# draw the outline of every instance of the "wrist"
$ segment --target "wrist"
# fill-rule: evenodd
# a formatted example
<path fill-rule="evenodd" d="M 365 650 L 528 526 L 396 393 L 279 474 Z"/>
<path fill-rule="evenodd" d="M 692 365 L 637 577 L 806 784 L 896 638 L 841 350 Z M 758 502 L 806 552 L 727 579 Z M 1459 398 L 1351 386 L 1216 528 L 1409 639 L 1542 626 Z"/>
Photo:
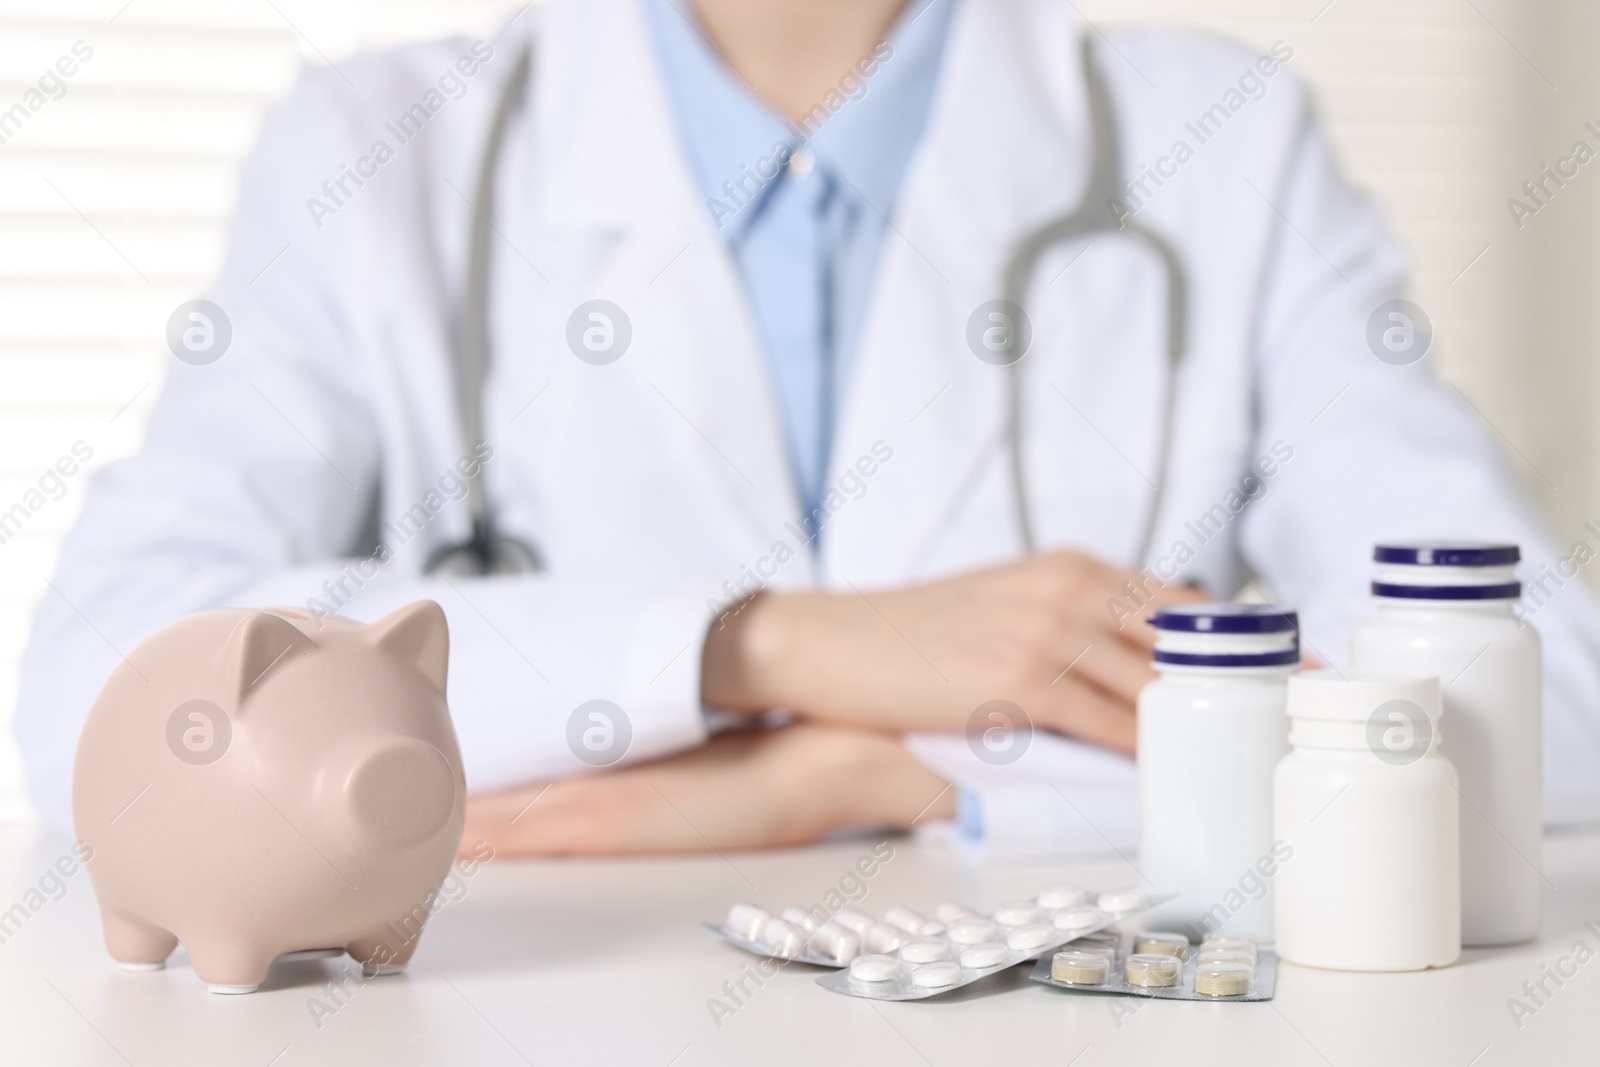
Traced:
<path fill-rule="evenodd" d="M 702 700 L 710 706 L 730 711 L 757 713 L 791 706 L 784 683 L 784 667 L 792 658 L 795 595 L 762 592 L 739 603 L 712 623 L 706 638 L 702 659 Z"/>
<path fill-rule="evenodd" d="M 851 798 L 853 816 L 845 825 L 871 825 L 910 831 L 915 824 L 954 816 L 957 798 L 956 790 L 912 755 L 899 736 L 871 731 L 852 731 L 857 741 L 840 781 L 840 794 Z"/>

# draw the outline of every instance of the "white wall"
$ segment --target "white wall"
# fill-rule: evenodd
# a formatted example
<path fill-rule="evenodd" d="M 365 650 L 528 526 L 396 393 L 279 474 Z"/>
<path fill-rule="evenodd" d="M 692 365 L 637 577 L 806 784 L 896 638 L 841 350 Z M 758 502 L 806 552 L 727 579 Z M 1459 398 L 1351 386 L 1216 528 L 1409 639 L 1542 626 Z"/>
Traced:
<path fill-rule="evenodd" d="M 177 304 L 198 295 L 221 260 L 223 227 L 233 205 L 236 166 L 254 140 L 265 108 L 286 92 L 300 64 L 338 60 L 360 49 L 459 32 L 483 35 L 523 4 L 498 0 L 132 0 L 0 0 L 0 112 L 9 108 L 79 40 L 94 52 L 66 82 L 66 95 L 50 100 L 0 150 L 0 512 L 17 502 L 47 468 L 81 439 L 95 454 L 87 470 L 135 451 L 170 357 L 163 345 L 165 321 Z M 55 565 L 57 544 L 80 508 L 86 472 L 69 479 L 67 493 L 36 513 L 21 533 L 0 546 L 0 820 L 29 817 L 10 728 L 20 658 L 32 609 Z"/>
<path fill-rule="evenodd" d="M 0 151 L 0 511 L 12 504 L 78 439 L 94 448 L 92 467 L 134 451 L 168 359 L 161 336 L 170 310 L 200 291 L 219 260 L 222 225 L 232 207 L 236 164 L 252 141 L 264 108 L 285 91 L 300 62 L 338 61 L 358 49 L 453 32 L 483 33 L 522 4 L 503 0 L 132 0 L 0 0 L 0 110 L 7 108 L 79 39 L 95 50 L 59 100 L 51 100 Z M 1332 0 L 1075 0 L 1094 22 L 1169 21 L 1205 26 L 1263 47 L 1280 38 L 1296 49 L 1292 66 L 1313 84 L 1348 171 L 1383 204 L 1416 259 L 1415 298 L 1433 318 L 1444 372 L 1493 424 L 1564 541 L 1577 536 L 1582 519 L 1600 517 L 1597 436 L 1586 416 L 1595 394 L 1596 193 L 1600 164 L 1587 168 L 1519 232 L 1504 201 L 1581 135 L 1584 119 L 1600 120 L 1591 53 L 1600 15 L 1580 0 Z M 54 565 L 57 542 L 77 513 L 86 479 L 80 474 L 12 540 L 0 546 L 0 819 L 28 817 L 9 722 L 28 619 Z"/>

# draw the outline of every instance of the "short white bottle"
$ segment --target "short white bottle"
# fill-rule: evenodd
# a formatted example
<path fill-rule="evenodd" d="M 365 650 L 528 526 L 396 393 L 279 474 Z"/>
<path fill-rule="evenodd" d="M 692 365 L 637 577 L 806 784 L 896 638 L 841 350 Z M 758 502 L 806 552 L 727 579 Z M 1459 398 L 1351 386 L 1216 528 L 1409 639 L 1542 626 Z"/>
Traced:
<path fill-rule="evenodd" d="M 1176 606 L 1158 611 L 1150 621 L 1159 633 L 1152 659 L 1160 677 L 1146 685 L 1139 696 L 1137 753 L 1141 821 L 1139 855 L 1141 872 L 1157 889 L 1180 894 L 1141 917 L 1145 928 L 1183 931 L 1196 941 L 1215 934 L 1246 935 L 1266 942 L 1273 938 L 1272 888 L 1280 858 L 1275 852 L 1272 821 L 1272 782 L 1275 767 L 1288 750 L 1285 704 L 1287 677 L 1300 664 L 1296 614 L 1263 605 L 1214 603 Z"/>
<path fill-rule="evenodd" d="M 1455 769 L 1438 751 L 1442 716 L 1438 678 L 1326 670 L 1296 673 L 1288 681 L 1289 742 L 1294 750 L 1280 762 L 1275 775 L 1275 835 L 1291 850 L 1279 869 L 1275 898 L 1276 951 L 1281 958 L 1308 966 L 1357 971 L 1406 971 L 1451 965 L 1460 955 L 1459 801 Z"/>
<path fill-rule="evenodd" d="M 1480 946 L 1521 942 L 1537 936 L 1541 925 L 1542 794 L 1542 649 L 1537 631 L 1511 613 L 1522 591 L 1513 571 L 1521 553 L 1511 544 L 1378 544 L 1373 555 L 1377 565 L 1373 588 L 1379 615 L 1358 628 L 1352 645 L 1355 669 L 1439 675 L 1448 730 L 1442 750 L 1461 777 L 1462 944 Z"/>

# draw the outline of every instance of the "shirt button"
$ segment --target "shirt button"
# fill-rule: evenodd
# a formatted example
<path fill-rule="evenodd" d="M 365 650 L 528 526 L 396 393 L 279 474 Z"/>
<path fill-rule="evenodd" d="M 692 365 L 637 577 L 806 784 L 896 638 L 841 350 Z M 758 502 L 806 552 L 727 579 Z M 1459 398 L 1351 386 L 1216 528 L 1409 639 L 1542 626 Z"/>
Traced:
<path fill-rule="evenodd" d="M 810 175 L 814 168 L 815 162 L 814 156 L 808 149 L 802 148 L 790 155 L 788 170 L 791 176 L 797 180 L 803 180 Z"/>

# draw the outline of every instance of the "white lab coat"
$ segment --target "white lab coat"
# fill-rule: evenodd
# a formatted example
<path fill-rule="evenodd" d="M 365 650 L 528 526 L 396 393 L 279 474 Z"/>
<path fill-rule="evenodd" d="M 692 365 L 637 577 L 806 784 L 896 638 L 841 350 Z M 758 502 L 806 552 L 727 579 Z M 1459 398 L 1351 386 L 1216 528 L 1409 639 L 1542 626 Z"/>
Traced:
<path fill-rule="evenodd" d="M 975 358 L 964 337 L 970 313 L 999 294 L 1001 267 L 1019 237 L 1079 201 L 1087 170 L 1085 91 L 1073 8 L 1050 0 L 968 1 L 954 17 L 938 99 L 894 212 L 833 451 L 834 512 L 815 561 L 794 533 L 799 511 L 767 368 L 736 271 L 685 164 L 637 0 L 557 0 L 492 40 L 493 54 L 405 145 L 387 128 L 469 51 L 469 42 L 431 43 L 309 72 L 270 121 L 246 170 L 225 266 L 212 295 L 233 321 L 232 348 L 209 367 L 173 362 L 142 453 L 100 472 L 41 606 L 23 677 L 17 724 L 36 801 L 49 822 L 65 821 L 73 744 L 87 707 L 118 655 L 179 615 L 216 606 L 326 603 L 368 620 L 419 597 L 438 599 L 451 621 L 450 700 L 474 791 L 588 771 L 566 744 L 567 718 L 582 701 L 610 699 L 630 716 L 632 761 L 691 747 L 706 737 L 698 693 L 699 650 L 715 605 L 759 570 L 770 588 L 874 589 L 970 570 L 1020 552 L 1002 442 L 1004 372 Z M 1181 255 L 1189 288 L 1189 347 L 1179 374 L 1170 480 L 1148 560 L 1130 558 L 1152 494 L 1164 367 L 1165 277 L 1148 248 L 1107 232 L 1052 249 L 1032 280 L 1024 413 L 1032 508 L 1043 547 L 1074 546 L 1118 564 L 1171 574 L 1173 545 L 1198 551 L 1178 575 L 1227 596 L 1248 576 L 1301 613 L 1307 645 L 1337 665 L 1368 606 L 1369 547 L 1380 538 L 1450 535 L 1516 540 L 1535 566 L 1557 548 L 1486 432 L 1425 367 L 1380 363 L 1364 343 L 1368 314 L 1404 289 L 1404 259 L 1374 208 L 1339 178 L 1303 87 L 1283 68 L 1203 146 L 1184 127 L 1252 69 L 1257 53 L 1189 32 L 1121 30 L 1101 55 L 1118 116 L 1124 174 L 1138 177 L 1184 138 L 1196 149 L 1139 212 Z M 498 178 L 485 479 L 503 529 L 538 545 L 549 567 L 538 577 L 446 582 L 421 575 L 429 551 L 466 534 L 466 505 L 430 494 L 463 454 L 454 413 L 450 348 L 481 146 L 494 101 L 533 19 L 540 18 L 531 111 L 513 122 Z M 1047 735 L 1016 766 L 988 770 L 958 737 L 913 737 L 914 752 L 980 796 L 989 846 L 999 852 L 1126 847 L 1137 823 L 1131 762 Z M 1547 812 L 1556 822 L 1600 818 L 1600 627 L 1589 594 L 1574 581 L 1537 615 L 1547 648 Z M 606 367 L 577 360 L 564 339 L 572 310 L 596 297 L 620 304 L 633 326 L 630 349 Z M 360 589 L 334 599 L 324 590 L 374 544 L 374 532 L 420 502 L 445 506 Z M 1254 501 L 1203 544 L 1187 524 L 1223 503 L 1276 441 L 1292 451 Z M 377 173 L 316 221 L 307 201 L 357 165 Z M 383 164 L 359 164 L 381 138 L 395 151 Z M 847 473 L 877 449 L 870 478 Z"/>

